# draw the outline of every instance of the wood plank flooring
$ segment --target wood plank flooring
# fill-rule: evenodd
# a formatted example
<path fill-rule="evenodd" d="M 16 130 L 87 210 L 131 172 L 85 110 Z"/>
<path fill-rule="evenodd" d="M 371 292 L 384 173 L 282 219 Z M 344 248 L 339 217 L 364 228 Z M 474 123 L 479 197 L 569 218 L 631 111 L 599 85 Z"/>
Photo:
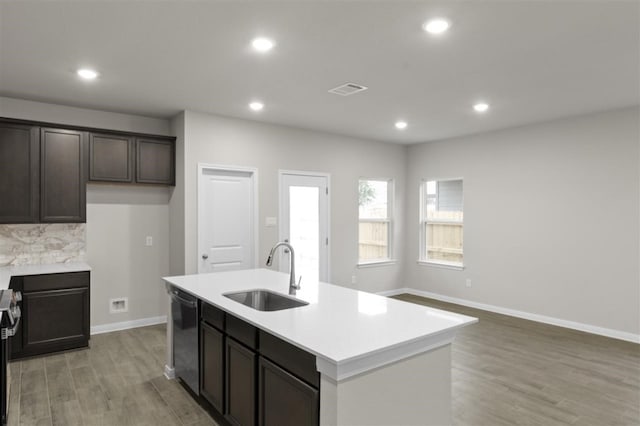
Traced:
<path fill-rule="evenodd" d="M 640 345 L 634 344 L 409 295 L 402 295 L 395 298 L 477 317 L 480 323 L 464 328 L 453 343 L 453 425 L 462 426 L 541 425 L 640 426 Z M 11 363 L 12 385 L 9 425 L 163 426 L 195 426 L 216 425 L 210 416 L 199 407 L 179 384 L 165 379 L 162 374 L 165 358 L 165 327 L 161 325 L 92 336 L 90 349 L 82 350 Z"/>
<path fill-rule="evenodd" d="M 394 298 L 476 317 L 480 322 L 461 330 L 452 346 L 453 412 L 454 425 L 482 426 L 525 425 L 640 426 L 640 345 L 456 305 L 406 294 Z"/>
<path fill-rule="evenodd" d="M 161 325 L 92 336 L 89 349 L 75 351 L 10 363 L 12 387 L 9 411 L 9 425 L 97 426 L 216 426 L 209 415 L 196 404 L 188 393 L 174 380 L 166 380 L 162 374 L 164 370 L 166 343 L 166 327 Z"/>

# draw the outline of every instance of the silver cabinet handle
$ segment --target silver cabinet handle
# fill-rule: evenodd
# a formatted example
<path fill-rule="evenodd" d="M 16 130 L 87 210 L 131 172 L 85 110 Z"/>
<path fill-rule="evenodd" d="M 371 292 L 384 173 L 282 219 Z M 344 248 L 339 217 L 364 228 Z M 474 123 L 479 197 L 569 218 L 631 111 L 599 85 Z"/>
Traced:
<path fill-rule="evenodd" d="M 203 254 L 202 257 L 203 261 L 204 260 L 208 259 L 209 256 L 207 254 Z"/>

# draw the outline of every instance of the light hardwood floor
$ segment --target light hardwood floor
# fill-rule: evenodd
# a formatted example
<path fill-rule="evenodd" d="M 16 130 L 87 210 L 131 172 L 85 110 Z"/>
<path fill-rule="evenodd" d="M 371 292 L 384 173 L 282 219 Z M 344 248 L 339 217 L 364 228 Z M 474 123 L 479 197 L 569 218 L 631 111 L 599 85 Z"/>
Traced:
<path fill-rule="evenodd" d="M 453 344 L 453 419 L 456 426 L 552 425 L 633 426 L 640 425 L 640 345 L 634 344 L 409 295 L 402 295 L 395 298 L 477 317 L 480 322 L 461 330 Z M 216 424 L 175 381 L 168 381 L 162 375 L 165 353 L 165 326 L 155 326 L 92 336 L 90 349 L 76 351 L 11 363 L 12 380 L 9 425 L 162 426 L 202 426 Z"/>
<path fill-rule="evenodd" d="M 453 412 L 454 424 L 460 426 L 538 425 L 542 426 L 573 425 L 611 426 L 615 425 L 634 426 L 640 425 L 640 345 L 474 309 L 410 295 L 399 295 L 398 299 L 477 317 L 480 322 L 461 330 L 453 344 Z"/>
<path fill-rule="evenodd" d="M 12 386 L 9 415 L 9 425 L 112 426 L 212 426 L 217 424 L 192 399 L 188 393 L 174 380 L 166 380 L 162 374 L 165 362 L 166 327 L 161 325 L 92 336 L 90 342 L 90 349 L 86 349 L 10 363 Z"/>

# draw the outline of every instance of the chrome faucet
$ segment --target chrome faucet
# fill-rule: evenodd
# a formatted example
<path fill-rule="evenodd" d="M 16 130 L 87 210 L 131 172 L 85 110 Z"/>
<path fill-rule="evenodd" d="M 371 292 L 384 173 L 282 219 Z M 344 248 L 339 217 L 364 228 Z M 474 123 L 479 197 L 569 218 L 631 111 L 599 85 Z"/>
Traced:
<path fill-rule="evenodd" d="M 287 242 L 279 242 L 273 246 L 268 256 L 266 263 L 267 266 L 271 266 L 276 249 L 281 246 L 285 246 L 290 252 L 290 269 L 289 292 L 290 295 L 296 295 L 296 290 L 300 290 L 300 284 L 301 278 L 296 284 L 295 273 L 295 265 L 294 250 L 292 246 Z"/>

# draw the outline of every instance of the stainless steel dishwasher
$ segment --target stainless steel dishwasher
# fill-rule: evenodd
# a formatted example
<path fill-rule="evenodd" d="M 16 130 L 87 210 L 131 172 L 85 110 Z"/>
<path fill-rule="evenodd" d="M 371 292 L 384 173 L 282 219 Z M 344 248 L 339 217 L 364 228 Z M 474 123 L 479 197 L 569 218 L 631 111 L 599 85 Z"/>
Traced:
<path fill-rule="evenodd" d="M 173 351 L 175 375 L 179 378 L 197 395 L 199 395 L 199 373 L 198 350 L 198 302 L 197 298 L 173 286 L 167 284 L 167 290 L 172 300 L 171 304 L 173 331 Z"/>

